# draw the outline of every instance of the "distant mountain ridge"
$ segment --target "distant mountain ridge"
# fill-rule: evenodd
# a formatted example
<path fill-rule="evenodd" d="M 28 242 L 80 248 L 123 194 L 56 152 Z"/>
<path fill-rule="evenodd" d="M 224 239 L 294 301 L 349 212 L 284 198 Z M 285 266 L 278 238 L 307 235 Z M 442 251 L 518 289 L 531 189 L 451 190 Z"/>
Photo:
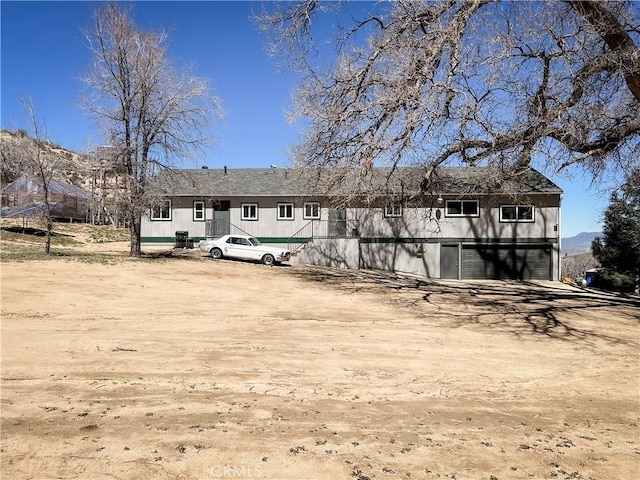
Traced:
<path fill-rule="evenodd" d="M 592 241 L 598 236 L 602 236 L 602 232 L 582 232 L 577 235 L 571 237 L 561 238 L 561 246 L 562 254 L 567 254 L 571 255 L 591 252 Z"/>

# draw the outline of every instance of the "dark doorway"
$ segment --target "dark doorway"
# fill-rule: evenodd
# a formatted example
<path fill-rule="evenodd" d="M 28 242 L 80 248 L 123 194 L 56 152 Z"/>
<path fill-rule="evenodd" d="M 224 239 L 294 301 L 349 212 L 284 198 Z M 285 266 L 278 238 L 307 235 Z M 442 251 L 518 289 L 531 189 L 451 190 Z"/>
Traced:
<path fill-rule="evenodd" d="M 442 244 L 440 247 L 440 278 L 445 279 L 459 279 L 459 244 Z"/>
<path fill-rule="evenodd" d="M 226 200 L 219 201 L 214 201 L 213 206 L 213 218 L 207 229 L 207 236 L 216 238 L 230 233 L 230 201 Z"/>

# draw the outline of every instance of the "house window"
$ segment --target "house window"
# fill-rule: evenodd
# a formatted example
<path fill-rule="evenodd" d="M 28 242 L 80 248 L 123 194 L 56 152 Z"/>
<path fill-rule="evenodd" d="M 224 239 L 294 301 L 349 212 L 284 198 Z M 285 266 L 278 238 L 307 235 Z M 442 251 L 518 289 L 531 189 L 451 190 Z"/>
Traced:
<path fill-rule="evenodd" d="M 445 207 L 446 216 L 451 217 L 475 217 L 479 216 L 479 200 L 448 200 L 446 203 L 446 209 Z"/>
<path fill-rule="evenodd" d="M 529 205 L 500 205 L 500 222 L 534 222 L 533 206 Z"/>
<path fill-rule="evenodd" d="M 277 206 L 277 220 L 294 220 L 294 207 L 293 203 L 279 203 Z"/>
<path fill-rule="evenodd" d="M 194 201 L 193 204 L 193 221 L 205 221 L 205 202 L 203 201 Z"/>
<path fill-rule="evenodd" d="M 386 205 L 384 211 L 384 217 L 402 217 L 402 205 L 399 203 L 392 203 Z"/>
<path fill-rule="evenodd" d="M 258 220 L 258 203 L 242 203 L 241 206 L 241 220 Z"/>
<path fill-rule="evenodd" d="M 163 200 L 156 206 L 152 207 L 151 212 L 151 220 L 160 220 L 164 221 L 171 220 L 171 199 Z"/>
<path fill-rule="evenodd" d="M 304 210 L 303 219 L 320 219 L 320 202 L 309 202 L 304 204 Z"/>

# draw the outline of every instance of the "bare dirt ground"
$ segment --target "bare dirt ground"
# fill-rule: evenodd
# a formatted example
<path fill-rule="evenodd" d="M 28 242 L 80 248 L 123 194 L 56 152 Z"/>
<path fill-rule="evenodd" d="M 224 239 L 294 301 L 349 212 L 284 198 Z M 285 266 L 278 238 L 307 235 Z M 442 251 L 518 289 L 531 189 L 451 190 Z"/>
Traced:
<path fill-rule="evenodd" d="M 167 257 L 128 260 L 124 242 L 70 245 L 77 254 L 21 260 L 11 256 L 2 260 L 1 391 L 1 473 L 3 479 L 210 479 L 231 478 L 298 479 L 640 479 L 640 305 L 637 300 L 583 291 L 557 283 L 443 282 L 372 272 L 353 272 L 300 266 L 271 267 L 231 261 L 214 261 L 193 250 Z M 108 252 L 98 257 L 86 256 L 88 252 Z"/>

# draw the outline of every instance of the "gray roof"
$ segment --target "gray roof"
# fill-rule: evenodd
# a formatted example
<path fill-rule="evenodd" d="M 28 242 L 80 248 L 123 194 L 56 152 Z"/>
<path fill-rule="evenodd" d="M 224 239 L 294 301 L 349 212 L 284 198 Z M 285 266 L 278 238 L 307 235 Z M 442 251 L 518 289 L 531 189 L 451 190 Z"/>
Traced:
<path fill-rule="evenodd" d="M 510 173 L 490 167 L 442 167 L 434 170 L 429 183 L 424 182 L 426 168 L 408 167 L 393 169 L 380 167 L 364 173 L 351 170 L 322 171 L 328 174 L 329 181 L 322 181 L 330 195 L 354 195 L 355 191 L 383 194 L 387 191 L 397 192 L 401 187 L 405 193 L 420 193 L 444 195 L 524 194 L 540 193 L 559 194 L 563 191 L 550 180 L 535 169 L 529 168 L 516 173 Z M 314 195 L 309 183 L 311 169 L 305 171 L 281 168 L 245 168 L 241 169 L 184 169 L 162 171 L 155 177 L 154 186 L 158 194 L 169 196 L 200 197 L 290 197 Z"/>
<path fill-rule="evenodd" d="M 443 194 L 464 194 L 468 193 L 481 194 L 533 194 L 537 193 L 558 194 L 563 193 L 562 189 L 548 178 L 533 168 L 528 168 L 520 170 L 508 170 L 491 167 L 445 167 L 435 170 L 432 182 L 434 187 L 440 186 Z"/>
<path fill-rule="evenodd" d="M 70 183 L 60 181 L 51 178 L 48 183 L 48 188 L 49 194 L 55 194 L 66 195 L 86 200 L 91 200 L 91 195 L 79 187 Z M 1 193 L 6 194 L 21 192 L 26 192 L 37 193 L 42 189 L 40 181 L 36 177 L 28 175 L 23 175 L 4 188 Z"/>
<path fill-rule="evenodd" d="M 163 171 L 155 178 L 155 185 L 162 194 L 173 196 L 234 197 L 255 196 L 296 196 L 295 190 L 291 181 L 288 169 L 265 168 L 252 168 L 250 169 L 192 169 L 168 170 Z"/>

